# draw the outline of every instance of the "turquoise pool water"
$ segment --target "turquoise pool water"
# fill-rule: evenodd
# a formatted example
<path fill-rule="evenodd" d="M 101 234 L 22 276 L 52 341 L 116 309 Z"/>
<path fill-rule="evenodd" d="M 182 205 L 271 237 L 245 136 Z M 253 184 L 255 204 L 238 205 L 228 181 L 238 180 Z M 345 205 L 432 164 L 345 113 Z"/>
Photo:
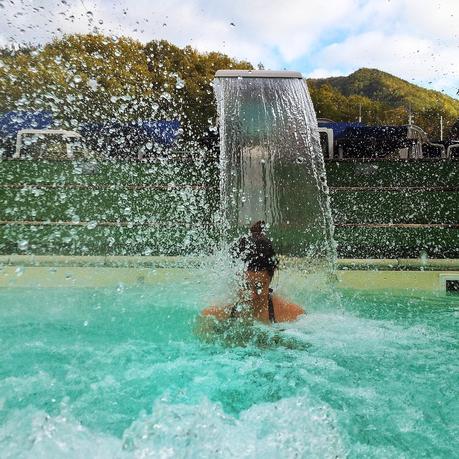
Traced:
<path fill-rule="evenodd" d="M 309 311 L 308 316 L 276 333 L 305 344 L 297 349 L 224 346 L 202 342 L 193 334 L 193 324 L 206 286 L 185 282 L 146 287 L 107 289 L 0 289 L 0 449 L 2 458 L 214 458 L 218 457 L 309 458 L 385 458 L 454 457 L 458 450 L 458 297 L 342 292 L 335 307 L 328 293 L 305 294 L 302 301 Z"/>

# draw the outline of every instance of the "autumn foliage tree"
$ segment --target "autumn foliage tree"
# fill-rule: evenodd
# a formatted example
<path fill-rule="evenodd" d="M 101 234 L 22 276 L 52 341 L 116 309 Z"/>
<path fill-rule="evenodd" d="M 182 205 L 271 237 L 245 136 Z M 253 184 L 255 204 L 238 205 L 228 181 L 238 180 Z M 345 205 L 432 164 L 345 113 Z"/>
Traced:
<path fill-rule="evenodd" d="M 112 121 L 125 122 L 145 120 L 176 119 L 180 121 L 186 138 L 205 138 L 210 128 L 215 125 L 216 112 L 211 84 L 215 71 L 221 68 L 251 68 L 250 63 L 237 61 L 219 53 L 199 53 L 190 47 L 182 49 L 163 41 L 152 41 L 145 45 L 133 39 L 122 37 L 115 39 L 101 35 L 71 35 L 54 41 L 42 47 L 24 49 L 14 52 L 3 51 L 0 58 L 0 112 L 19 110 L 34 111 L 41 110 L 50 111 L 59 127 L 75 129 L 83 123 L 92 123 Z"/>

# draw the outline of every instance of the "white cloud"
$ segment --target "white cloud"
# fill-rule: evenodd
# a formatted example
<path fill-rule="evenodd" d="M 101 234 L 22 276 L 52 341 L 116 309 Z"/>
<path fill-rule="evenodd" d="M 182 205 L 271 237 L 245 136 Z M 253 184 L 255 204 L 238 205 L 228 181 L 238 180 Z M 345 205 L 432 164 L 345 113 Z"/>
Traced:
<path fill-rule="evenodd" d="M 316 69 L 306 75 L 304 75 L 308 78 L 324 78 L 342 75 L 342 71 L 336 69 L 316 68 Z"/>
<path fill-rule="evenodd" d="M 454 43 L 457 47 L 459 35 L 459 1 L 455 0 L 443 0 L 439 1 L 427 0 L 402 0 L 405 5 L 403 21 L 411 26 L 409 32 L 418 36 L 428 36 L 444 44 L 449 43 Z"/>
<path fill-rule="evenodd" d="M 284 62 L 290 62 L 311 51 L 312 47 L 323 37 L 335 32 L 336 28 L 342 28 L 348 14 L 353 14 L 357 7 L 357 0 L 330 0 L 326 3 L 322 0 L 292 0 L 283 2 L 277 1 L 263 1 L 259 0 L 251 1 L 237 0 L 228 3 L 227 13 L 237 17 L 237 21 L 240 25 L 243 33 L 250 39 L 264 43 L 270 48 L 275 49 Z"/>
<path fill-rule="evenodd" d="M 7 14 L 0 23 L 7 36 L 18 41 L 46 40 L 58 32 L 70 33 L 91 31 L 95 25 L 102 31 L 133 36 L 145 41 L 155 38 L 169 39 L 179 44 L 192 44 L 203 49 L 229 49 L 236 55 L 256 61 L 270 59 L 275 55 L 286 63 L 307 53 L 320 38 L 335 30 L 337 24 L 345 24 L 347 14 L 353 14 L 357 8 L 358 0 L 329 0 L 325 8 L 322 0 L 291 0 L 284 2 L 273 0 L 238 0 L 213 2 L 209 0 L 171 0 L 162 3 L 143 0 L 132 2 L 125 0 L 114 2 L 106 0 L 93 1 L 67 0 L 63 3 L 49 0 L 17 0 L 16 4 L 7 6 Z M 88 18 L 87 11 L 93 14 Z M 36 11 L 37 6 L 42 9 Z"/>
<path fill-rule="evenodd" d="M 344 74 L 363 66 L 380 68 L 412 81 L 454 93 L 459 87 L 458 43 L 459 31 L 459 0 L 311 0 L 171 0 L 165 1 L 153 0 L 17 0 L 13 3 L 1 0 L 3 14 L 0 18 L 0 44 L 13 41 L 45 41 L 61 33 L 90 32 L 97 28 L 102 32 L 113 35 L 128 35 L 143 41 L 163 38 L 182 46 L 189 44 L 202 51 L 216 50 L 255 63 L 262 62 L 269 68 L 296 68 L 314 76 Z"/>

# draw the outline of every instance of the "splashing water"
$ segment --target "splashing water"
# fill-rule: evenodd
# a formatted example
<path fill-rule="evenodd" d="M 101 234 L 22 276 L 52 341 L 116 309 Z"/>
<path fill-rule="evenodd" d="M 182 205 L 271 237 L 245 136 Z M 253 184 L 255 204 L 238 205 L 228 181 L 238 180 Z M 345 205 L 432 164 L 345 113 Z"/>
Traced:
<path fill-rule="evenodd" d="M 333 229 L 323 157 L 321 152 L 314 109 L 305 83 L 300 74 L 283 71 L 273 78 L 271 72 L 219 71 L 216 76 L 214 85 L 220 121 L 221 163 L 221 207 L 230 237 L 234 237 L 252 222 L 263 219 L 269 224 L 269 232 L 280 254 L 291 256 L 333 261 L 334 257 Z"/>
<path fill-rule="evenodd" d="M 181 275 L 150 286 L 115 289 L 0 289 L 0 313 L 0 356 L 0 449 L 2 458 L 186 458 L 347 458 L 454 457 L 459 444 L 455 432 L 457 407 L 456 373 L 457 335 L 457 303 L 453 297 L 432 296 L 419 298 L 412 294 L 403 296 L 384 293 L 345 293 L 342 313 L 330 312 L 321 293 L 311 299 L 308 316 L 296 323 L 282 325 L 284 336 L 309 344 L 307 350 L 277 346 L 224 347 L 200 342 L 191 331 L 208 283 L 200 284 Z"/>

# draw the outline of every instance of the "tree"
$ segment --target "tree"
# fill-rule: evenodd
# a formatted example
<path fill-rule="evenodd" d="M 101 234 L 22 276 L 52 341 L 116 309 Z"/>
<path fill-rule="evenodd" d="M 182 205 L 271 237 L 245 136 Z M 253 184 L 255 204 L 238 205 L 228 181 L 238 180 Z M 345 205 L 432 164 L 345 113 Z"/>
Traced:
<path fill-rule="evenodd" d="M 100 123 L 109 121 L 130 122 L 141 120 L 178 119 L 182 124 L 185 138 L 205 141 L 216 122 L 216 111 L 211 83 L 217 70 L 221 68 L 235 68 L 252 69 L 251 63 L 237 61 L 221 53 L 200 53 L 190 47 L 180 48 L 165 41 L 153 41 L 145 45 L 136 40 L 124 37 L 115 39 L 101 35 L 71 35 L 56 39 L 41 48 L 22 49 L 17 52 L 4 48 L 0 55 L 0 112 L 19 110 L 33 111 L 42 110 L 51 111 L 58 126 L 73 129 L 84 123 Z"/>
<path fill-rule="evenodd" d="M 149 70 L 154 75 L 156 88 L 166 94 L 165 99 L 169 101 L 169 109 L 175 110 L 183 123 L 185 136 L 189 138 L 204 139 L 208 137 L 216 123 L 216 106 L 213 93 L 212 84 L 216 70 L 232 68 L 239 69 L 253 69 L 252 65 L 247 62 L 234 60 L 223 54 L 215 52 L 203 54 L 198 52 L 189 46 L 182 49 L 164 40 L 149 42 L 145 47 L 145 53 L 147 57 Z"/>

